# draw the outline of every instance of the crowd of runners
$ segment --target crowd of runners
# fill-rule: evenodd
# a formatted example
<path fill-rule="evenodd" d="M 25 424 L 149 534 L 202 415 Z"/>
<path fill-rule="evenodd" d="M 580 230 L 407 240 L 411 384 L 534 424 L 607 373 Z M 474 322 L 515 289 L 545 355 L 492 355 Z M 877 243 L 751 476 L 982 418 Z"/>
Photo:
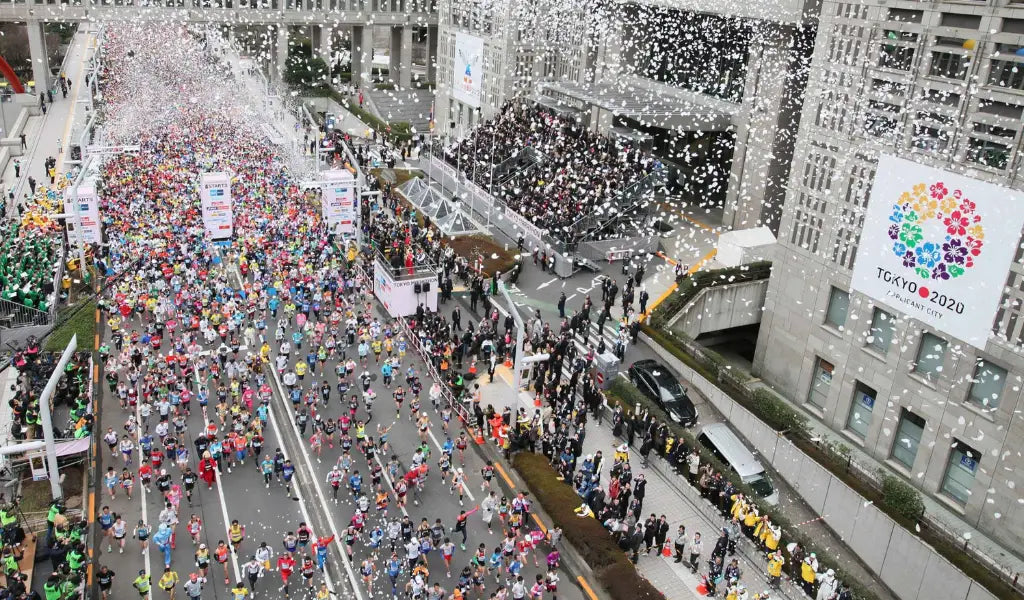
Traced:
<path fill-rule="evenodd" d="M 106 599 L 117 577 L 128 577 L 139 594 L 202 599 L 221 579 L 233 600 L 262 594 L 322 598 L 341 593 L 324 571 L 343 572 L 347 560 L 366 594 L 430 599 L 493 598 L 497 600 L 556 597 L 559 579 L 558 530 L 544 531 L 531 520 L 527 495 L 502 491 L 490 462 L 471 470 L 470 441 L 460 429 L 438 381 L 431 378 L 422 359 L 452 361 L 452 353 L 478 354 L 498 328 L 486 323 L 465 339 L 436 317 L 422 312 L 408 322 L 388 318 L 376 308 L 358 249 L 326 234 L 318 201 L 293 181 L 276 150 L 250 128 L 241 109 L 213 103 L 219 87 L 208 65 L 194 65 L 202 40 L 183 32 L 161 33 L 173 37 L 155 44 L 152 31 L 128 27 L 108 31 L 104 41 L 105 95 L 113 135 L 134 136 L 143 150 L 111 158 L 100 169 L 101 207 L 109 243 L 101 319 L 106 328 L 100 350 L 105 384 L 103 498 L 97 520 L 101 533 L 98 582 Z M 247 531 L 242 515 L 233 515 L 226 529 L 209 530 L 194 507 L 247 469 L 257 470 L 266 489 L 276 490 L 270 509 L 298 491 L 300 471 L 269 430 L 275 405 L 278 419 L 292 419 L 316 464 L 331 465 L 322 482 L 335 503 L 329 518 L 340 524 L 339 538 L 302 522 L 267 539 L 264 532 Z M 227 244 L 216 244 L 204 233 L 198 199 L 198 172 L 225 171 L 232 175 L 234 238 Z M 370 216 L 409 247 L 395 250 L 416 255 L 427 239 L 382 204 Z M 118 513 L 108 505 L 143 490 L 163 500 L 158 514 Z M 432 516 L 445 511 L 421 501 L 427 488 L 447 490 L 461 508 L 455 519 Z M 117 575 L 116 554 L 152 553 L 153 569 Z M 168 104 L 141 122 L 139 87 L 160 93 Z M 411 451 L 393 437 L 408 419 L 420 437 Z M 228 513 L 242 501 L 228 494 Z M 241 577 L 233 577 L 231 563 L 239 563 Z"/>

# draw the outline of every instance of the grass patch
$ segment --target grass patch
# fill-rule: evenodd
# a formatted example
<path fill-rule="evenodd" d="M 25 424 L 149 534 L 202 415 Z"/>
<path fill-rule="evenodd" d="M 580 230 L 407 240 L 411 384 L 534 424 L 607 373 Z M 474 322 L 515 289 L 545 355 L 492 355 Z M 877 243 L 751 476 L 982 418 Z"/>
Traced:
<path fill-rule="evenodd" d="M 89 300 L 83 303 L 63 309 L 58 316 L 58 325 L 46 338 L 44 349 L 53 352 L 62 352 L 75 334 L 78 335 L 79 348 L 91 351 L 94 337 L 96 333 L 95 311 L 97 306 L 95 300 Z"/>
<path fill-rule="evenodd" d="M 605 528 L 594 518 L 577 516 L 573 510 L 582 504 L 582 500 L 568 484 L 559 480 L 557 475 L 543 455 L 525 452 L 515 454 L 513 465 L 523 478 L 531 492 L 555 524 L 562 528 L 565 537 L 581 555 L 602 585 L 614 600 L 660 600 L 665 596 L 639 573 Z"/>

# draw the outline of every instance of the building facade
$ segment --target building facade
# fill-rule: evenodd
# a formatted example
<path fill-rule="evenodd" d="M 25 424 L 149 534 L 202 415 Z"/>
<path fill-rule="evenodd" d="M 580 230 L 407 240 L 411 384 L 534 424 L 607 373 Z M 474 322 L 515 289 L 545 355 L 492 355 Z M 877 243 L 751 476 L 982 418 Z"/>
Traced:
<path fill-rule="evenodd" d="M 1011 548 L 1024 548 L 1024 511 L 1013 473 L 1024 466 L 1021 378 L 1024 373 L 1024 249 L 1017 231 L 1006 245 L 1015 249 L 1007 270 L 999 273 L 992 285 L 1006 284 L 982 344 L 951 336 L 926 318 L 913 318 L 854 289 L 854 266 L 873 248 L 859 247 L 880 156 L 894 157 L 1022 191 L 1021 134 L 1024 111 L 1024 4 L 1018 0 L 924 2 L 892 0 L 824 1 L 799 133 L 788 185 L 777 251 L 755 356 L 755 372 L 835 430 L 961 518 Z"/>
<path fill-rule="evenodd" d="M 461 136 L 477 124 L 493 117 L 505 103 L 513 98 L 529 96 L 537 83 L 547 80 L 580 80 L 585 77 L 587 61 L 593 54 L 586 32 L 586 7 L 581 4 L 558 2 L 551 0 L 528 2 L 524 0 L 438 0 L 438 38 L 436 68 L 435 134 L 446 136 Z M 478 104 L 457 98 L 454 92 L 457 38 L 461 35 L 479 40 L 482 45 L 482 88 Z"/>

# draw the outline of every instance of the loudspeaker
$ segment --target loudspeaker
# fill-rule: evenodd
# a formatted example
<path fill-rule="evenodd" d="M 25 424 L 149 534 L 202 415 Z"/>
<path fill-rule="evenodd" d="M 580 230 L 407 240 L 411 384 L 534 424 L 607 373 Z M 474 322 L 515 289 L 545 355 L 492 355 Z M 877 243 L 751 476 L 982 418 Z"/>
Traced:
<path fill-rule="evenodd" d="M 430 291 L 431 285 L 429 282 L 426 282 L 422 284 L 422 291 L 425 293 Z"/>
<path fill-rule="evenodd" d="M 417 283 L 415 284 L 414 285 L 414 292 L 417 294 L 421 293 L 421 284 Z"/>

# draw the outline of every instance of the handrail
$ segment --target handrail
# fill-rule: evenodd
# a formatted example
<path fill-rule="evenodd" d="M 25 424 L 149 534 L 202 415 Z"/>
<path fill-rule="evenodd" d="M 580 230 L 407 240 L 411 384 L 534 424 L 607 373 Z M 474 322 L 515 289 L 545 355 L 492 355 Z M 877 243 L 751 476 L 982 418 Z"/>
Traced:
<path fill-rule="evenodd" d="M 601 222 L 597 225 L 588 226 L 585 230 L 575 237 L 574 241 L 578 243 L 591 234 L 598 228 L 603 228 L 616 223 L 624 217 L 633 214 L 638 206 L 647 200 L 645 196 L 648 186 L 652 187 L 658 183 L 664 185 L 666 178 L 665 170 L 663 168 L 654 170 L 618 193 L 615 200 L 612 204 L 619 205 L 631 200 L 630 206 L 620 211 L 614 216 Z M 583 215 L 568 226 L 569 230 L 584 221 L 598 219 L 595 215 L 589 213 Z"/>

